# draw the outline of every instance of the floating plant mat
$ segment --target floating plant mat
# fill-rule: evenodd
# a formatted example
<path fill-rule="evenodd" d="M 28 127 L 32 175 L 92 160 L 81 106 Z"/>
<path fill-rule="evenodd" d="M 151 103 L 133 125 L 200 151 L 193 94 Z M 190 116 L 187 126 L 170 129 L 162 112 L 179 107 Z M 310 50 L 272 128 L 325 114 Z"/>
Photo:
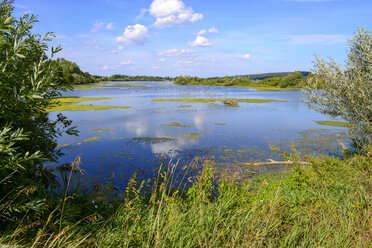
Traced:
<path fill-rule="evenodd" d="M 345 128 L 351 127 L 351 124 L 349 123 L 337 121 L 315 121 L 317 124 L 322 125 L 330 126 L 343 127 L 347 127 Z"/>
<path fill-rule="evenodd" d="M 128 87 L 149 87 L 145 85 L 132 84 L 112 84 L 113 86 Z"/>
<path fill-rule="evenodd" d="M 201 134 L 195 133 L 191 133 L 189 134 L 185 134 L 184 137 L 192 139 L 197 139 L 201 137 L 203 135 Z"/>
<path fill-rule="evenodd" d="M 328 154 L 331 152 L 336 153 L 339 145 L 337 141 L 342 141 L 347 139 L 347 134 L 344 132 L 340 132 L 336 130 L 332 129 L 311 129 L 306 131 L 298 132 L 297 133 L 300 137 L 288 139 L 283 139 L 278 143 L 274 143 L 272 144 L 284 150 L 291 150 L 293 144 L 294 148 L 303 155 L 313 155 L 314 153 L 321 154 Z M 269 140 L 268 142 L 270 145 L 271 143 Z"/>
<path fill-rule="evenodd" d="M 161 125 L 164 126 L 175 127 L 188 128 L 193 126 L 185 125 L 180 124 L 182 123 L 176 122 L 169 122 L 171 123 L 163 124 Z"/>
<path fill-rule="evenodd" d="M 164 137 L 136 137 L 138 138 L 133 138 L 132 140 L 138 143 L 155 143 L 153 144 L 159 143 L 171 141 L 173 140 L 172 138 Z"/>
<path fill-rule="evenodd" d="M 61 98 L 57 98 L 53 100 L 53 102 L 64 103 L 72 103 L 81 102 L 90 101 L 94 101 L 107 100 L 114 99 L 117 97 L 97 97 L 93 98 L 83 97 L 63 97 Z"/>
<path fill-rule="evenodd" d="M 125 109 L 132 108 L 129 106 L 107 106 L 89 105 L 79 105 L 71 104 L 67 104 L 65 105 L 59 105 L 52 108 L 47 109 L 47 112 L 51 112 L 68 111 L 78 111 L 97 110 L 118 109 Z"/>
<path fill-rule="evenodd" d="M 232 101 L 250 103 L 259 103 L 278 102 L 288 102 L 284 100 L 266 99 L 249 99 L 229 98 L 220 98 L 216 99 L 210 98 L 181 98 L 179 99 L 153 99 L 152 101 L 160 102 L 161 101 L 166 101 L 185 102 L 189 102 L 208 103 L 212 103 L 228 101 Z"/>

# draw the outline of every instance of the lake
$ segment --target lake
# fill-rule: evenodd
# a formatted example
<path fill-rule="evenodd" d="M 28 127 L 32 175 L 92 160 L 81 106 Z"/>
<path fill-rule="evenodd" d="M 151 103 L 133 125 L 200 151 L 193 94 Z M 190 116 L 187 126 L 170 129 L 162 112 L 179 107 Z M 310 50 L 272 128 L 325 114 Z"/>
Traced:
<path fill-rule="evenodd" d="M 63 93 L 63 97 L 110 97 L 110 99 L 75 103 L 76 104 L 107 106 L 126 106 L 131 108 L 117 108 L 101 110 L 71 111 L 61 111 L 70 119 L 80 132 L 79 137 L 66 135 L 57 141 L 65 154 L 58 162 L 49 166 L 55 166 L 73 161 L 77 156 L 81 156 L 82 160 L 81 168 L 87 172 L 83 180 L 84 184 L 88 185 L 94 182 L 102 182 L 111 175 L 115 175 L 115 183 L 124 188 L 135 170 L 139 170 L 145 179 L 153 176 L 161 158 L 166 161 L 177 162 L 181 165 L 188 164 L 196 156 L 209 158 L 214 161 L 216 167 L 244 171 L 248 170 L 259 173 L 275 171 L 283 168 L 278 166 L 249 167 L 242 164 L 248 162 L 260 162 L 270 158 L 279 159 L 276 153 L 269 148 L 273 144 L 284 150 L 290 150 L 292 142 L 301 155 L 310 154 L 328 154 L 338 152 L 337 139 L 345 138 L 345 128 L 320 125 L 314 121 L 326 121 L 331 119 L 308 108 L 301 100 L 301 90 L 261 91 L 248 88 L 206 86 L 182 86 L 164 82 L 110 82 Z M 280 101 L 266 102 L 239 102 L 239 107 L 233 107 L 214 100 L 220 98 L 255 99 L 271 99 Z M 164 101 L 168 99 L 190 99 L 192 98 L 206 98 L 209 102 Z M 50 117 L 55 119 L 58 112 L 50 112 Z M 146 86 L 133 88 L 133 84 Z"/>

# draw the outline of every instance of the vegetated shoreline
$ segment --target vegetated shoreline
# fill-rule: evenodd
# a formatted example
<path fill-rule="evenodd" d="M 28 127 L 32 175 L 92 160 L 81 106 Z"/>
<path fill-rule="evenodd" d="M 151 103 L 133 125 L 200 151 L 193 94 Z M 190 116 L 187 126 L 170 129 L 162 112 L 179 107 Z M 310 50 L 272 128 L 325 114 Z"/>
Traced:
<path fill-rule="evenodd" d="M 202 242 L 207 247 L 295 247 L 323 246 L 328 247 L 367 247 L 371 244 L 372 192 L 371 186 L 372 166 L 372 147 L 366 155 L 357 155 L 338 158 L 321 156 L 317 158 L 308 157 L 309 165 L 289 167 L 280 173 L 265 174 L 254 177 L 242 175 L 227 168 L 224 172 L 217 175 L 211 160 L 198 158 L 185 169 L 185 182 L 190 182 L 190 188 L 184 191 L 182 186 L 175 183 L 173 172 L 178 165 L 164 161 L 151 182 L 142 181 L 140 173 L 135 173 L 130 181 L 126 190 L 115 196 L 114 175 L 106 179 L 104 183 L 96 186 L 90 194 L 79 192 L 78 188 L 70 188 L 68 195 L 49 199 L 47 211 L 51 220 L 42 218 L 35 227 L 17 229 L 12 233 L 3 234 L 0 242 L 12 245 L 30 246 L 46 245 L 65 247 L 110 247 L 127 246 L 144 247 L 148 246 L 169 247 L 196 247 Z M 187 175 L 187 171 L 196 165 L 202 170 L 197 177 Z M 70 173 L 79 173 L 78 164 L 69 171 L 60 171 L 66 179 Z M 59 218 L 65 223 L 73 224 L 58 231 Z M 27 239 L 17 239 L 20 232 L 25 232 L 29 235 Z M 299 156 L 295 150 L 291 157 Z M 64 202 L 64 213 L 60 207 Z M 284 161 L 290 157 L 283 157 Z M 64 199 L 61 203 L 58 198 Z"/>

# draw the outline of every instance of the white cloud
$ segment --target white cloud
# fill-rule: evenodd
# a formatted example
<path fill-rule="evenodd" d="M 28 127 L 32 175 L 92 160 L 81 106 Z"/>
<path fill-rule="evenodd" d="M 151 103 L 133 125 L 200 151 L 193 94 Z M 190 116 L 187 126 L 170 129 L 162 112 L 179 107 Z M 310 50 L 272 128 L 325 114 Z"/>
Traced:
<path fill-rule="evenodd" d="M 251 54 L 238 54 L 240 55 L 236 55 L 232 56 L 235 58 L 248 59 L 252 58 L 251 57 Z"/>
<path fill-rule="evenodd" d="M 149 37 L 148 32 L 148 28 L 143 25 L 139 24 L 138 24 L 131 26 L 127 26 L 122 36 L 116 37 L 116 41 L 124 44 L 122 45 L 124 46 L 119 46 L 119 50 L 122 50 L 125 46 L 132 45 L 141 45 L 145 43 Z"/>
<path fill-rule="evenodd" d="M 350 37 L 346 35 L 337 35 L 339 34 L 332 35 L 314 34 L 310 34 L 308 35 L 296 35 L 288 36 L 287 39 L 289 39 L 289 43 L 292 45 L 301 45 L 320 44 L 329 45 L 340 44 L 344 43 L 345 44 Z"/>
<path fill-rule="evenodd" d="M 102 22 L 95 22 L 93 25 L 93 27 L 90 32 L 94 32 L 93 33 L 97 32 L 103 27 L 104 23 Z"/>
<path fill-rule="evenodd" d="M 121 65 L 129 65 L 134 64 L 134 62 L 130 60 L 126 60 L 128 61 L 124 61 L 119 64 Z"/>
<path fill-rule="evenodd" d="M 201 35 L 204 35 L 208 33 L 218 34 L 219 33 L 218 29 L 214 28 L 216 27 L 211 27 L 213 28 L 210 28 L 207 30 L 204 29 L 199 31 L 199 32 L 195 34 L 199 36 Z"/>
<path fill-rule="evenodd" d="M 196 34 L 199 35 L 203 35 L 207 33 L 207 30 L 201 30 Z"/>
<path fill-rule="evenodd" d="M 110 30 L 114 29 L 114 23 L 108 23 L 106 26 L 107 31 L 108 30 Z"/>
<path fill-rule="evenodd" d="M 159 28 L 163 28 L 170 27 L 177 25 L 187 25 L 192 24 L 199 20 L 203 19 L 203 15 L 199 13 L 194 13 L 194 10 L 190 7 L 186 7 L 182 0 L 154 0 L 151 5 L 149 10 L 151 15 L 157 18 L 156 19 L 155 23 L 152 25 Z"/>
<path fill-rule="evenodd" d="M 109 66 L 106 65 L 100 68 L 103 70 L 105 70 L 109 69 Z"/>
<path fill-rule="evenodd" d="M 158 54 L 159 57 L 193 57 L 197 56 L 197 52 L 192 50 L 184 49 L 171 49 L 166 51 L 160 52 Z"/>
<path fill-rule="evenodd" d="M 195 41 L 187 43 L 190 45 L 188 46 L 194 47 L 198 46 L 200 47 L 204 47 L 211 46 L 211 44 L 208 40 L 208 39 L 203 36 L 198 35 L 195 40 Z"/>
<path fill-rule="evenodd" d="M 163 58 L 162 58 L 157 61 L 159 62 L 165 62 L 167 60 Z"/>
<path fill-rule="evenodd" d="M 160 67 L 158 66 L 153 66 L 152 69 L 160 69 Z"/>
<path fill-rule="evenodd" d="M 217 34 L 219 33 L 219 30 L 217 28 L 213 27 L 207 30 L 209 31 L 207 32 Z"/>

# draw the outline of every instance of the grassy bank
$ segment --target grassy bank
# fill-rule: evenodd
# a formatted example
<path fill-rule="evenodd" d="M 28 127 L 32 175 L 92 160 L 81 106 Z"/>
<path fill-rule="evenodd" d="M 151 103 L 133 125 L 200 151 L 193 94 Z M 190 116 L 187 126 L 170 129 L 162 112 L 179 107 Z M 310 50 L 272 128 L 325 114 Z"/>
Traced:
<path fill-rule="evenodd" d="M 174 180 L 172 173 L 177 165 L 164 165 L 160 167 L 158 175 L 152 180 L 153 186 L 141 180 L 139 174 L 133 176 L 125 193 L 115 198 L 112 193 L 114 188 L 109 179 L 100 191 L 95 191 L 89 196 L 70 191 L 61 203 L 54 203 L 54 210 L 42 215 L 39 220 L 29 223 L 25 221 L 2 235 L 0 243 L 24 246 L 69 247 L 370 247 L 372 238 L 372 163 L 372 148 L 367 155 L 341 159 L 330 157 L 308 158 L 309 165 L 285 169 L 282 173 L 270 174 L 252 177 L 235 173 L 227 169 L 223 172 L 215 170 L 212 161 L 203 160 L 202 171 L 197 177 L 188 175 L 182 180 L 192 182 L 192 187 L 185 193 Z"/>

